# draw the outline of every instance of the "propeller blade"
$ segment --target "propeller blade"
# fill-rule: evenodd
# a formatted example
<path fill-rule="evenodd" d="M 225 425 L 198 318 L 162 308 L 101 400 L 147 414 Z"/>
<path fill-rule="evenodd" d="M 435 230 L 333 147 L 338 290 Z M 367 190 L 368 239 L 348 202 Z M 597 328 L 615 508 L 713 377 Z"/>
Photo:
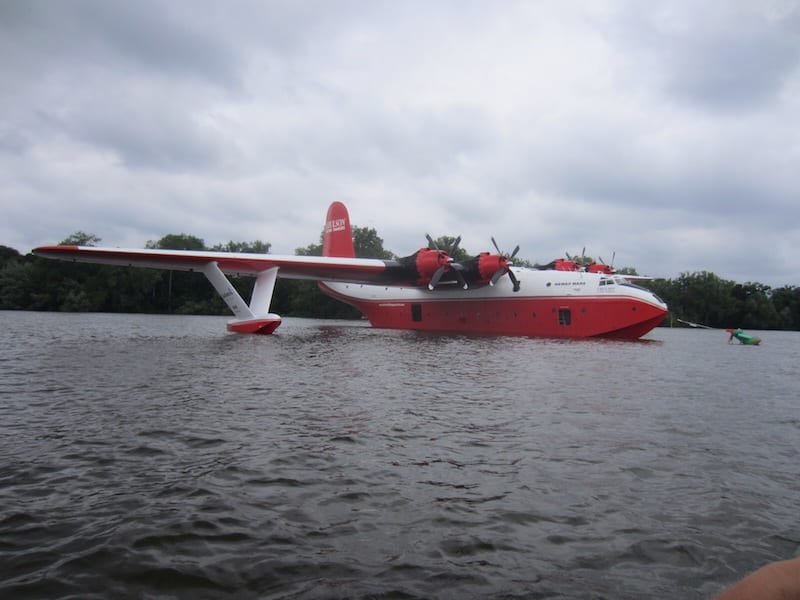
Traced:
<path fill-rule="evenodd" d="M 489 286 L 494 286 L 500 278 L 508 272 L 506 268 L 504 267 L 499 269 L 498 269 L 492 276 L 489 282 Z"/>
<path fill-rule="evenodd" d="M 461 264 L 453 262 L 451 265 L 452 270 L 455 274 L 457 280 L 462 289 L 467 290 L 468 288 L 468 284 L 460 271 L 464 268 Z"/>
<path fill-rule="evenodd" d="M 451 248 L 449 249 L 448 254 L 451 256 L 453 256 L 457 250 L 461 240 L 461 236 L 458 236 L 453 243 Z"/>
<path fill-rule="evenodd" d="M 434 273 L 429 282 L 428 285 L 429 290 L 433 291 L 440 280 L 446 269 L 448 265 L 441 265 Z"/>
<path fill-rule="evenodd" d="M 507 267 L 502 267 L 504 268 L 499 269 L 494 273 L 489 282 L 489 286 L 494 286 L 499 280 L 503 275 L 507 274 L 512 283 L 514 292 L 518 292 L 520 289 L 520 284 L 518 280 L 511 269 Z"/>
<path fill-rule="evenodd" d="M 429 243 L 429 247 L 433 248 L 431 249 L 439 250 L 439 249 L 436 243 L 429 234 L 425 233 L 426 237 Z"/>
<path fill-rule="evenodd" d="M 514 258 L 521 248 L 518 244 L 511 254 L 507 255 L 501 251 L 494 237 L 491 238 L 492 243 L 498 254 L 505 257 L 509 261 Z"/>

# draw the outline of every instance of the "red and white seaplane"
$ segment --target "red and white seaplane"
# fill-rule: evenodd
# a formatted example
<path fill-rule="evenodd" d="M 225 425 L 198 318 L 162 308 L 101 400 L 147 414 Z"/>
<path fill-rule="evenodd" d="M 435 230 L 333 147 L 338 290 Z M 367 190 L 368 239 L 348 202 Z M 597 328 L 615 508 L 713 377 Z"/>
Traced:
<path fill-rule="evenodd" d="M 599 337 L 636 340 L 661 323 L 668 311 L 662 299 L 609 268 L 590 269 L 569 261 L 537 268 L 512 266 L 513 255 L 485 252 L 470 260 L 456 261 L 444 250 L 424 247 L 408 257 L 390 260 L 356 258 L 347 208 L 340 202 L 333 202 L 328 211 L 323 235 L 323 257 L 217 252 L 63 246 L 41 246 L 32 251 L 39 256 L 70 261 L 203 272 L 236 317 L 226 325 L 231 332 L 271 334 L 281 322 L 281 317 L 268 311 L 277 277 L 316 280 L 326 293 L 359 309 L 374 327 L 464 333 L 569 338 Z M 250 302 L 246 303 L 230 283 L 225 274 L 255 275 L 255 283 Z"/>

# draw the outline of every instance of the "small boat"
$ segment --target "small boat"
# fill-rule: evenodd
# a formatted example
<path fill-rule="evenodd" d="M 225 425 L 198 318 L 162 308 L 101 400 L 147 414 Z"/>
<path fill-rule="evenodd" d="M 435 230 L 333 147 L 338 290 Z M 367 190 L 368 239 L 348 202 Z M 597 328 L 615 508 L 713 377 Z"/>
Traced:
<path fill-rule="evenodd" d="M 747 334 L 740 328 L 734 329 L 725 329 L 730 335 L 728 343 L 733 343 L 733 340 L 736 339 L 742 344 L 749 345 L 759 345 L 761 341 L 759 337 Z"/>

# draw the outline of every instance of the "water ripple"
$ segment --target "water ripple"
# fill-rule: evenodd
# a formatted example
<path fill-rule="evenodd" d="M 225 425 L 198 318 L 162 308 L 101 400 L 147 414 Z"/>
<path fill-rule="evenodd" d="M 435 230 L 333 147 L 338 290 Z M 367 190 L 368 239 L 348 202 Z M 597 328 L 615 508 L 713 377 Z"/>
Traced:
<path fill-rule="evenodd" d="M 275 337 L 226 335 L 222 318 L 1 313 L 0 370 L 0 594 L 16 598 L 170 597 L 183 598 L 704 598 L 764 562 L 800 554 L 796 493 L 799 420 L 796 416 L 798 335 L 769 332 L 756 352 L 735 350 L 711 332 L 656 330 L 656 342 L 638 344 L 443 336 L 287 319 Z M 758 399 L 741 380 L 744 372 L 765 374 Z"/>

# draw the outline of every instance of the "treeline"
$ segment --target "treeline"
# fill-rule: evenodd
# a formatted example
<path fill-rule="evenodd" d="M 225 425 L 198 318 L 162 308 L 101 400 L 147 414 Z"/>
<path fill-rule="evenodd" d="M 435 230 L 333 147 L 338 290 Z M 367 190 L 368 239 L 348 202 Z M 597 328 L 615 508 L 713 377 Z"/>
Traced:
<path fill-rule="evenodd" d="M 712 272 L 683 273 L 676 279 L 661 279 L 644 282 L 644 286 L 652 290 L 668 304 L 670 311 L 667 324 L 680 325 L 682 321 L 717 328 L 740 327 L 750 329 L 777 330 L 800 330 L 800 288 L 788 285 L 774 289 L 761 283 L 738 283 L 720 278 Z"/>
<path fill-rule="evenodd" d="M 48 311 L 161 313 L 229 315 L 228 308 L 203 276 L 196 273 L 61 262 L 19 253 L 11 248 L 0 246 L 0 309 L 18 309 Z M 738 283 L 722 279 L 710 272 L 682 273 L 677 279 L 660 279 L 642 283 L 669 304 L 670 314 L 664 324 L 678 326 L 689 322 L 716 328 L 739 327 L 750 329 L 800 330 L 800 288 L 793 286 L 774 288 L 758 283 Z M 321 293 L 315 282 L 278 279 L 270 310 L 281 315 L 327 318 L 360 318 L 360 312 Z M 147 248 L 269 253 L 270 243 L 260 241 L 220 244 L 207 248 L 202 239 L 184 234 L 170 234 L 157 241 L 146 243 Z M 384 249 L 382 240 L 374 229 L 353 227 L 355 252 L 360 257 L 392 258 L 392 253 Z M 95 245 L 101 240 L 93 235 L 77 231 L 60 243 L 70 245 Z M 231 282 L 245 299 L 249 299 L 254 281 L 252 277 L 230 277 Z M 322 241 L 295 250 L 297 255 L 321 255 Z M 450 248 L 455 239 L 445 236 L 436 240 L 439 247 Z M 456 258 L 461 261 L 469 255 L 459 247 Z"/>

